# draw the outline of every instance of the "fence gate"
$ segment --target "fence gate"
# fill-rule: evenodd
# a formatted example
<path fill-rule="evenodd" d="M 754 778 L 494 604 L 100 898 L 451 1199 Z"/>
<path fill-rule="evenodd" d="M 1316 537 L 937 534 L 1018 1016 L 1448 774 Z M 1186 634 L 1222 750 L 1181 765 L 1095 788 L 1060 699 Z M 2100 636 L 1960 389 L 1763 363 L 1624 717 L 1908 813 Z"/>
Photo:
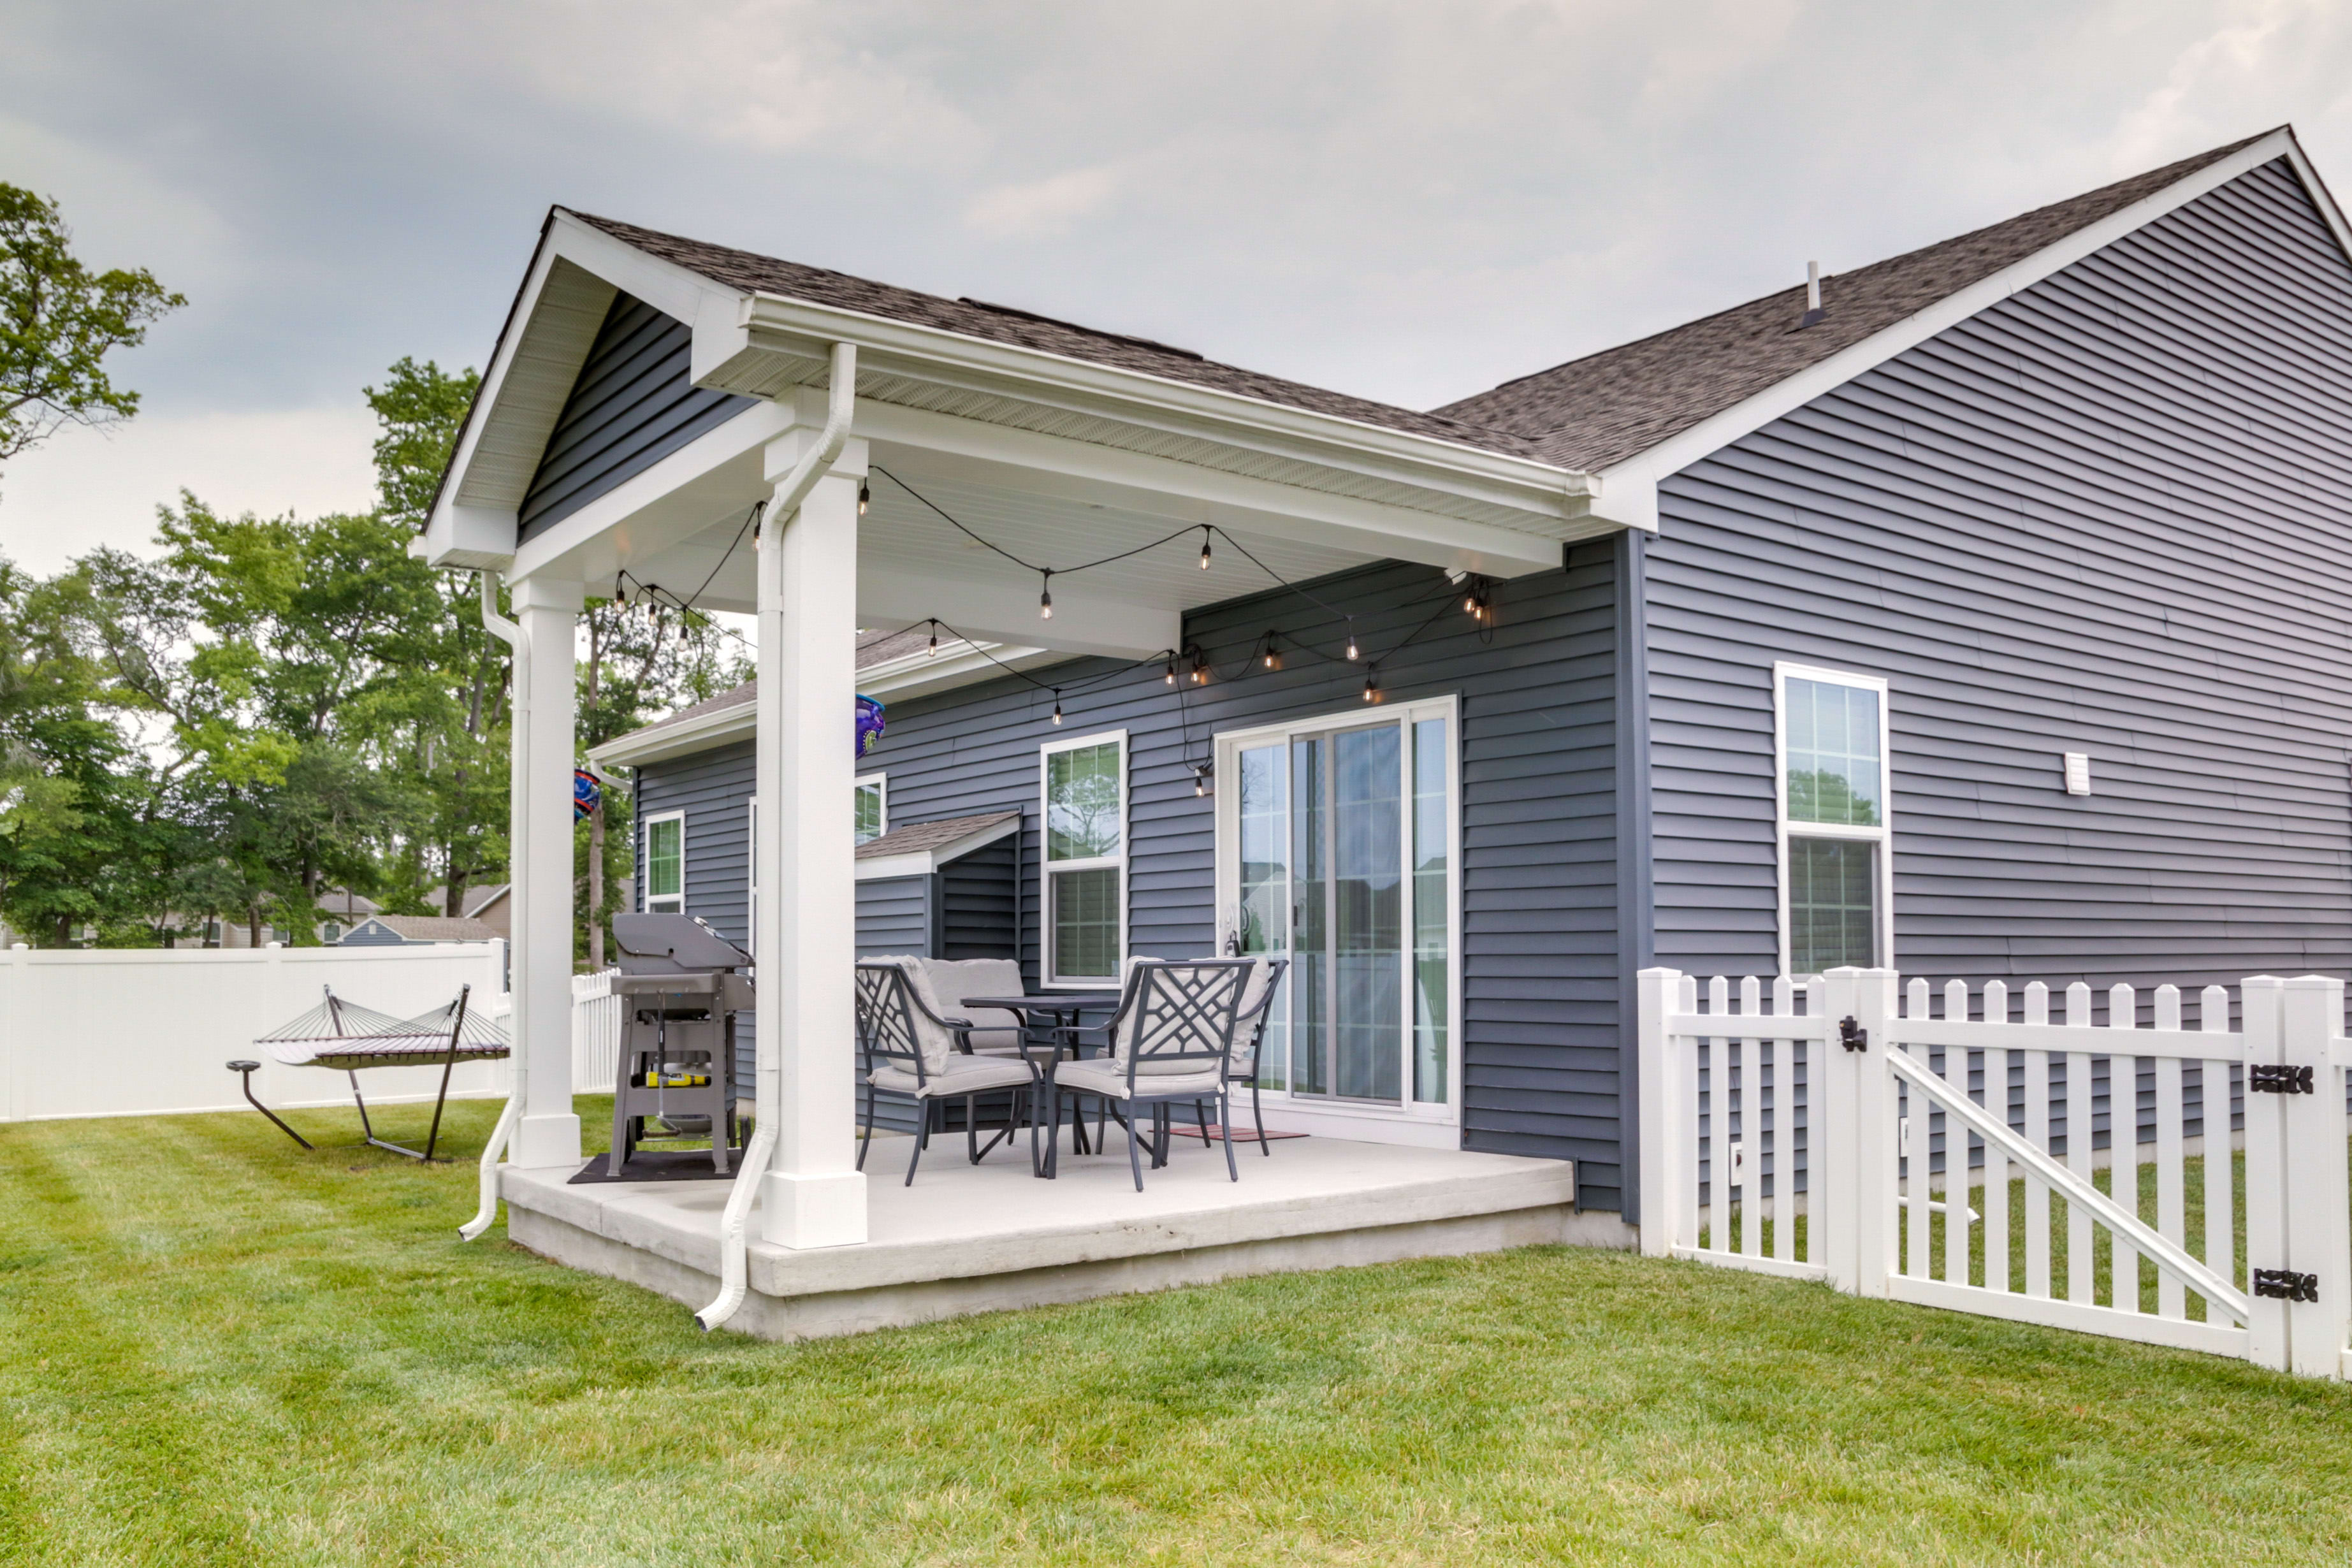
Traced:
<path fill-rule="evenodd" d="M 2157 987 L 2142 1028 L 2141 998 L 2128 984 L 2109 989 L 2105 1024 L 2094 1025 L 2091 988 L 2070 985 L 2056 1022 L 2046 985 L 1903 983 L 1892 970 L 1836 970 L 1802 986 L 1755 980 L 1708 983 L 1663 968 L 1641 974 L 1641 1166 L 1644 1252 L 1828 1282 L 1842 1290 L 2235 1356 L 2315 1375 L 2347 1376 L 2352 1307 L 2352 1183 L 2348 1183 L 2344 983 L 2317 976 L 2243 981 L 2234 1028 L 2227 988 L 2204 987 L 2188 1028 L 2179 987 Z"/>

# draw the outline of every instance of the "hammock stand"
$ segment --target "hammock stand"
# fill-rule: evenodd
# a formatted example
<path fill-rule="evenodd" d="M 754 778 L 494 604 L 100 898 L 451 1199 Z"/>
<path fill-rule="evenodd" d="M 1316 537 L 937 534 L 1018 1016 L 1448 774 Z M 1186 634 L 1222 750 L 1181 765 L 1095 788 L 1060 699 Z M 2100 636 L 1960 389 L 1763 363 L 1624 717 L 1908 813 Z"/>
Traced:
<path fill-rule="evenodd" d="M 365 1143 L 419 1161 L 433 1160 L 452 1071 L 457 1061 L 506 1058 L 511 1050 L 504 1031 L 496 1022 L 468 1011 L 470 985 L 466 985 L 451 1004 L 414 1018 L 402 1019 L 338 998 L 330 986 L 322 987 L 322 1001 L 302 1016 L 254 1042 L 281 1064 L 337 1068 L 346 1071 L 362 1120 Z M 373 1131 L 356 1074 L 362 1068 L 437 1065 L 444 1067 L 426 1147 L 421 1152 L 378 1138 Z M 310 1145 L 250 1095 L 249 1075 L 258 1063 L 232 1060 L 227 1068 L 246 1075 L 247 1098 L 299 1143 Z"/>

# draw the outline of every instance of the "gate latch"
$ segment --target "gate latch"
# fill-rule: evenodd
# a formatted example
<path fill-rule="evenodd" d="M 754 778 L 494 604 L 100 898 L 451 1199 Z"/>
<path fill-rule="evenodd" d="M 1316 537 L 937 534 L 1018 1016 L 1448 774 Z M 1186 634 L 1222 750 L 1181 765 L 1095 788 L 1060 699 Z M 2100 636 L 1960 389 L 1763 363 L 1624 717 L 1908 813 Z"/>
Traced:
<path fill-rule="evenodd" d="M 2246 1086 L 2250 1091 L 2290 1095 L 2307 1095 L 2315 1093 L 2314 1070 L 2310 1065 L 2295 1066 L 2263 1064 L 2249 1066 Z"/>
<path fill-rule="evenodd" d="M 2275 1299 L 2294 1302 L 2315 1303 L 2318 1300 L 2318 1275 L 2285 1269 L 2257 1269 L 2252 1272 L 2252 1291 L 2255 1297 Z"/>
<path fill-rule="evenodd" d="M 1839 1022 L 1839 1037 L 1843 1048 L 1849 1051 L 1863 1051 L 1868 1048 L 1867 1032 L 1859 1026 L 1857 1018 L 1850 1015 Z"/>

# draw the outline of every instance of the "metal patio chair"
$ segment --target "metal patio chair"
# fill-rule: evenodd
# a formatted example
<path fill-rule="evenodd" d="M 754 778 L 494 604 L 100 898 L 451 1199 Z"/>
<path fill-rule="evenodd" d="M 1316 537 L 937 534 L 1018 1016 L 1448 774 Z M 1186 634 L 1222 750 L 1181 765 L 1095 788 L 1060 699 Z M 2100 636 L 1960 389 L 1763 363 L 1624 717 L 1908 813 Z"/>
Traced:
<path fill-rule="evenodd" d="M 1213 1100 L 1219 1110 L 1230 1179 L 1238 1182 L 1231 1138 L 1228 1085 L 1231 1058 L 1241 1018 L 1241 1003 L 1257 961 L 1253 959 L 1144 961 L 1133 962 L 1118 1011 L 1105 1025 L 1066 1027 L 1055 1032 L 1074 1045 L 1097 1035 L 1108 1051 L 1104 1057 L 1062 1063 L 1055 1074 L 1047 1159 L 1052 1162 L 1057 1150 L 1062 1096 L 1093 1097 L 1121 1115 L 1129 1134 L 1130 1164 L 1138 1192 L 1143 1191 L 1139 1117 L 1148 1109 L 1153 1122 L 1152 1167 L 1165 1166 L 1171 1141 L 1170 1107 L 1187 1101 L 1203 1109 Z"/>
<path fill-rule="evenodd" d="M 1039 1075 L 1025 1057 L 974 1056 L 970 1046 L 971 1021 L 942 1015 L 924 994 L 929 988 L 905 963 L 870 962 L 856 966 L 856 1023 L 863 1062 L 864 1115 L 857 1165 L 861 1170 L 871 1141 L 878 1095 L 888 1092 L 913 1100 L 918 1120 L 905 1183 L 909 1186 L 931 1131 L 935 1108 L 960 1097 L 964 1102 L 970 1160 L 974 1163 L 1014 1133 L 1012 1121 L 982 1147 L 977 1140 L 976 1097 L 984 1092 L 1009 1089 L 1032 1097 L 1030 1121 L 1034 1141 L 1034 1091 Z"/>
<path fill-rule="evenodd" d="M 1254 1124 L 1262 1155 L 1270 1157 L 1270 1147 L 1265 1135 L 1258 1077 L 1258 1065 L 1274 999 L 1290 960 L 1260 956 L 1252 960 L 1253 971 L 1243 994 L 1234 1045 L 1227 1062 L 1226 1083 L 1247 1083 L 1251 1092 Z M 1211 1142 L 1206 1102 L 1195 1102 L 1201 1138 L 1204 1144 Z"/>

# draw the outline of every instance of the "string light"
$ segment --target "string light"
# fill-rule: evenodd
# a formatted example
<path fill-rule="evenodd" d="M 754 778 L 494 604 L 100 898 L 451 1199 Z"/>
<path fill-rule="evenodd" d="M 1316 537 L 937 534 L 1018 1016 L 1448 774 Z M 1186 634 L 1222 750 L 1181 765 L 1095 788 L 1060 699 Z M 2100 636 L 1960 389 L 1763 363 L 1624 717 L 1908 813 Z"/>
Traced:
<path fill-rule="evenodd" d="M 1348 661 L 1357 661 L 1360 655 L 1352 627 L 1352 619 L 1350 616 L 1346 655 Z"/>
<path fill-rule="evenodd" d="M 1042 578 L 1043 587 L 1041 594 L 1040 607 L 1041 618 L 1050 620 L 1053 616 L 1053 605 L 1050 586 L 1051 570 L 1044 571 Z"/>
<path fill-rule="evenodd" d="M 1052 722 L 1058 727 L 1065 721 L 1061 704 L 1059 689 L 1055 689 L 1054 693 L 1055 700 L 1052 715 Z"/>
<path fill-rule="evenodd" d="M 1196 647 L 1193 651 L 1192 665 L 1191 672 L 1192 679 L 1194 684 L 1204 684 L 1208 679 L 1209 664 L 1205 652 Z"/>
<path fill-rule="evenodd" d="M 1363 692 L 1363 700 L 1368 703 L 1379 701 L 1380 698 L 1380 689 L 1376 673 L 1368 673 Z"/>
<path fill-rule="evenodd" d="M 1206 762 L 1194 765 L 1194 792 L 1197 798 L 1207 795 L 1213 776 L 1213 764 Z"/>
<path fill-rule="evenodd" d="M 1199 563 L 1202 571 L 1210 570 L 1212 563 L 1211 543 L 1211 528 L 1207 525 L 1203 525 L 1203 537 Z"/>
<path fill-rule="evenodd" d="M 1282 667 L 1281 658 L 1276 645 L 1276 633 L 1270 629 L 1265 636 L 1263 657 L 1264 668 L 1268 670 L 1279 670 Z"/>
<path fill-rule="evenodd" d="M 862 517 L 867 514 L 871 497 L 870 486 L 866 481 L 861 481 L 858 493 L 857 513 Z"/>
<path fill-rule="evenodd" d="M 930 624 L 930 631 L 927 651 L 927 658 L 936 658 L 939 652 L 938 622 L 934 619 Z"/>
<path fill-rule="evenodd" d="M 1164 675 L 1164 683 L 1171 688 L 1174 687 L 1177 679 L 1174 656 L 1172 652 L 1169 657 L 1166 664 Z"/>

